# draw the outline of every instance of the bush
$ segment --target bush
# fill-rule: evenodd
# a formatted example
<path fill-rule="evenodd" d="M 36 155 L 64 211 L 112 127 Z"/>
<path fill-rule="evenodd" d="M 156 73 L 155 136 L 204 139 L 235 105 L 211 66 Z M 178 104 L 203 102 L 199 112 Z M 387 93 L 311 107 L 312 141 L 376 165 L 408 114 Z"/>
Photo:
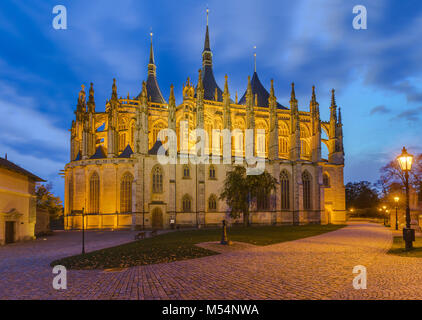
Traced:
<path fill-rule="evenodd" d="M 349 210 L 349 216 L 352 218 L 364 217 L 373 218 L 383 218 L 383 215 L 382 215 L 378 212 L 376 208 L 367 208 L 363 209 L 354 209 L 354 211 L 352 214 Z"/>

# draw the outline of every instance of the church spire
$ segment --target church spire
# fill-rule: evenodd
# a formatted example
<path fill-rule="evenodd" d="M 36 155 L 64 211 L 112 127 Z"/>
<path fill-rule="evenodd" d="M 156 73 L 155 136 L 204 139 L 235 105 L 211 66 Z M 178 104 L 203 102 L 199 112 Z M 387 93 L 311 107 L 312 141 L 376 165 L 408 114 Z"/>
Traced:
<path fill-rule="evenodd" d="M 205 38 L 204 45 L 204 49 L 202 54 L 203 62 L 203 67 L 208 66 L 212 66 L 212 53 L 210 47 L 209 33 L 208 20 L 209 11 L 207 8 L 207 20 Z"/>
<path fill-rule="evenodd" d="M 209 10 L 208 7 L 206 11 L 207 15 L 206 32 L 204 46 L 204 51 L 209 51 L 211 50 L 210 47 L 209 35 L 208 22 L 209 14 Z"/>
<path fill-rule="evenodd" d="M 153 34 L 154 33 L 150 32 L 151 41 L 150 44 L 150 52 L 148 68 L 148 75 L 151 75 L 149 74 L 156 76 L 156 68 L 154 56 L 153 43 Z"/>
<path fill-rule="evenodd" d="M 254 46 L 254 72 L 256 72 L 256 46 Z"/>
<path fill-rule="evenodd" d="M 153 103 L 166 104 L 166 101 L 163 96 L 159 87 L 157 79 L 155 59 L 154 57 L 153 38 L 153 34 L 154 33 L 150 32 L 150 52 L 148 66 L 148 74 L 146 83 L 146 87 L 148 95 L 147 100 Z M 140 99 L 142 92 L 135 98 L 138 100 Z"/>

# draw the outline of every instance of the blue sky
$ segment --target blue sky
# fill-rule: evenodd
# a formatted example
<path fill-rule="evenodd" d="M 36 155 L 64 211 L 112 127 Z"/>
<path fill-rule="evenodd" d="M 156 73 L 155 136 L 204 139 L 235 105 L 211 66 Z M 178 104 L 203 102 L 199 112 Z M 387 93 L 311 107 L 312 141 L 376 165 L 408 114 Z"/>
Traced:
<path fill-rule="evenodd" d="M 6 1 L 0 1 L 0 154 L 7 153 L 10 160 L 52 182 L 57 193 L 63 196 L 63 180 L 57 175 L 69 158 L 69 130 L 81 84 L 94 83 L 97 110 L 103 110 L 105 101 L 110 97 L 113 76 L 117 79 L 118 94 L 134 96 L 140 92 L 142 81 L 146 80 L 150 29 L 154 31 L 154 43 L 159 85 L 167 100 L 171 83 L 175 85 L 176 99 L 180 102 L 182 86 L 188 76 L 196 81 L 203 47 L 207 5 L 210 10 L 209 22 L 215 77 L 222 88 L 225 74 L 229 75 L 229 90 L 241 96 L 245 90 L 247 78 L 253 71 L 253 46 L 257 45 L 257 72 L 266 88 L 274 78 L 276 94 L 280 103 L 288 106 L 290 83 L 294 80 L 300 110 L 309 110 L 311 87 L 315 83 L 323 121 L 329 118 L 330 88 L 336 88 L 337 103 L 342 109 L 346 157 L 345 182 L 363 180 L 375 181 L 379 175 L 379 168 L 395 156 L 405 144 L 412 153 L 422 152 L 422 3 L 418 1 L 355 1 L 253 1 L 249 0 L 203 1 L 107 1 L 103 0 L 81 1 Z M 366 5 L 368 16 L 368 30 L 354 30 L 352 8 L 359 4 Z M 54 30 L 52 8 L 58 4 L 66 5 L 68 30 Z"/>

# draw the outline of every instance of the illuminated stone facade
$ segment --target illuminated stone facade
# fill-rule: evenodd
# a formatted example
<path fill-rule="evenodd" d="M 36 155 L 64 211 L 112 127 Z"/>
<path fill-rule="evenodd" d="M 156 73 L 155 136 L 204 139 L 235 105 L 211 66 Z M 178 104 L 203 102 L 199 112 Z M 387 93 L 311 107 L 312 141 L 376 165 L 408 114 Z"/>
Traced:
<path fill-rule="evenodd" d="M 233 167 L 229 164 L 184 164 L 185 150 L 180 143 L 180 125 L 186 120 L 188 129 L 203 128 L 209 133 L 210 156 L 221 155 L 224 148 L 222 141 L 216 149 L 212 129 L 238 129 L 229 147 L 233 156 L 245 151 L 244 129 L 265 130 L 265 139 L 255 133 L 253 142 L 256 154 L 265 157 L 265 169 L 280 181 L 277 191 L 263 204 L 252 204 L 250 222 L 258 224 L 323 223 L 343 223 L 345 219 L 345 190 L 343 180 L 344 156 L 341 115 L 332 90 L 330 121 L 320 121 L 319 105 L 313 87 L 309 111 L 299 111 L 293 83 L 289 109 L 277 103 L 272 82 L 270 93 L 262 85 L 255 69 L 252 79 L 248 78 L 247 90 L 239 101 L 236 93 L 233 101 L 229 92 L 227 75 L 223 91 L 214 80 L 211 50 L 207 24 L 202 67 L 195 87 L 189 77 L 183 87 L 183 101 L 177 106 L 172 86 L 168 103 L 163 97 L 157 82 L 152 40 L 151 44 L 147 81 L 143 83 L 141 94 L 135 97 L 118 98 L 116 81 L 113 82 L 111 99 L 106 102 L 105 112 L 97 112 L 94 99 L 94 91 L 92 82 L 87 103 L 84 88 L 80 91 L 76 112 L 76 119 L 72 122 L 70 162 L 65 166 L 65 224 L 67 229 L 81 228 L 81 211 L 88 213 L 84 224 L 89 228 L 168 228 L 172 222 L 179 226 L 200 226 L 220 224 L 222 219 L 227 218 L 229 209 L 224 202 L 218 199 L 227 172 Z M 160 146 L 159 131 L 166 128 L 174 129 L 178 137 L 177 154 L 178 163 L 162 165 L 157 159 L 157 151 Z M 326 144 L 329 159 L 321 159 L 321 143 Z"/>
<path fill-rule="evenodd" d="M 5 158 L 0 158 L 0 245 L 21 241 L 35 239 L 34 230 L 37 218 L 36 207 L 36 201 L 35 188 L 36 182 L 40 182 L 45 181 L 11 162 Z"/>

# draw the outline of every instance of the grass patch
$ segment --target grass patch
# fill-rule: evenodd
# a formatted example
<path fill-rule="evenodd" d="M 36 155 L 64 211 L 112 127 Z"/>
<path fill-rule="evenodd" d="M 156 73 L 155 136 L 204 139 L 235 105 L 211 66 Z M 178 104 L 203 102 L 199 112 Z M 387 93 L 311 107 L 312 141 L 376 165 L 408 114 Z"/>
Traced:
<path fill-rule="evenodd" d="M 198 243 L 212 241 L 219 241 L 221 238 L 221 228 L 209 229 L 191 230 L 171 232 L 142 240 L 132 242 L 114 247 L 102 249 L 81 255 L 72 256 L 51 262 L 51 266 L 58 265 L 63 265 L 70 269 L 98 269 L 119 268 L 160 263 L 164 263 L 201 257 L 218 254 L 218 253 L 195 246 Z M 346 225 L 305 225 L 303 226 L 267 226 L 251 227 L 247 228 L 238 226 L 228 228 L 228 236 L 230 240 L 249 243 L 262 246 L 309 237 L 336 230 Z"/>
<path fill-rule="evenodd" d="M 409 257 L 422 258 L 422 237 L 418 237 L 414 238 L 417 240 L 413 243 L 413 249 L 409 251 L 405 251 L 405 244 L 402 237 L 398 236 L 393 238 L 393 244 L 391 248 L 388 252 L 388 254 L 390 254 L 405 257 Z"/>

